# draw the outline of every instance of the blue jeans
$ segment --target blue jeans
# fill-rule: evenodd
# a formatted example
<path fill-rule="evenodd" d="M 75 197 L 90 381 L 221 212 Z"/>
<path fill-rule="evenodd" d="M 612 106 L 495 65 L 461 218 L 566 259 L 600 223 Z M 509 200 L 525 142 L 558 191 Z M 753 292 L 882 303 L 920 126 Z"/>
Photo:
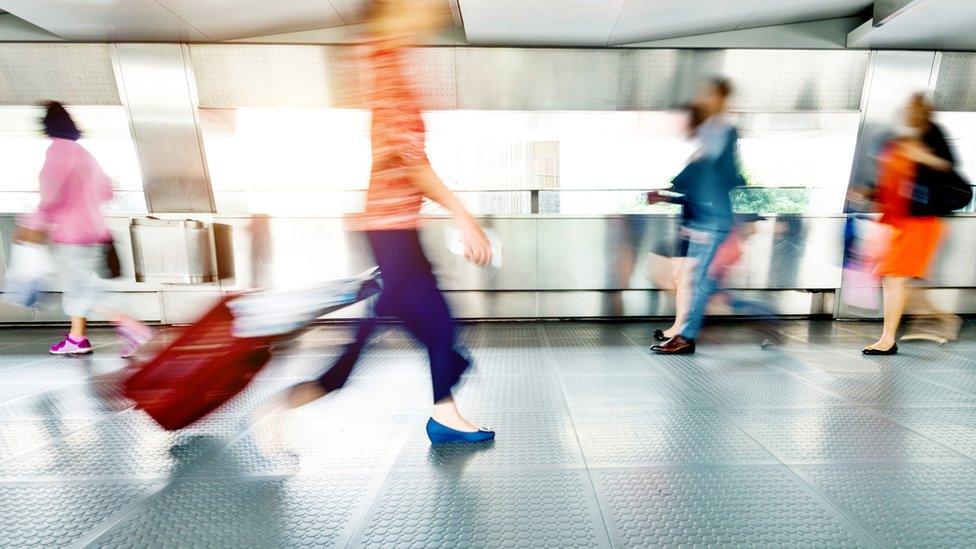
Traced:
<path fill-rule="evenodd" d="M 703 323 L 708 301 L 717 289 L 717 282 L 709 276 L 709 268 L 719 247 L 728 235 L 728 231 L 717 230 L 708 228 L 692 228 L 688 249 L 688 258 L 694 262 L 690 283 L 693 293 L 686 323 L 680 330 L 680 335 L 688 339 L 695 339 L 700 331 Z"/>

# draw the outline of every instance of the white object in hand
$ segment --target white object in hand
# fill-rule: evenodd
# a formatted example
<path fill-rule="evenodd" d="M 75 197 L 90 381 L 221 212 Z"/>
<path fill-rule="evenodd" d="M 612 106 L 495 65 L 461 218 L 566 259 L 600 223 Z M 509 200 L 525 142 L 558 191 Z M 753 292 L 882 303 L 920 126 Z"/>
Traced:
<path fill-rule="evenodd" d="M 502 247 L 501 240 L 495 232 L 491 229 L 485 229 L 485 233 L 490 243 L 492 256 L 491 261 L 491 266 L 495 268 L 502 268 Z M 462 234 L 459 230 L 451 228 L 447 232 L 447 245 L 448 249 L 453 255 L 464 256 L 465 252 L 465 246 Z"/>

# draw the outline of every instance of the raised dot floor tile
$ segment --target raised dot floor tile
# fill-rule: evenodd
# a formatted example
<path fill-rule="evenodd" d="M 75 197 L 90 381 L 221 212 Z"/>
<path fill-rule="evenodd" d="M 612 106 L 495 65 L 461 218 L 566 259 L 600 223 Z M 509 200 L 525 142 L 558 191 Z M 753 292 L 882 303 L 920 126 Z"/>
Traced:
<path fill-rule="evenodd" d="M 554 352 L 546 354 L 546 359 L 554 372 L 559 376 L 576 375 L 591 375 L 602 376 L 625 375 L 657 375 L 661 373 L 660 364 L 643 351 L 617 348 L 613 350 L 608 350 L 588 352 Z"/>
<path fill-rule="evenodd" d="M 212 423 L 175 432 L 165 431 L 140 412 L 129 412 L 72 433 L 48 445 L 19 456 L 0 465 L 0 479 L 72 479 L 150 477 L 164 477 L 183 472 L 191 468 L 204 456 L 222 446 L 237 429 L 237 422 Z"/>
<path fill-rule="evenodd" d="M 976 471 L 976 465 L 947 465 L 908 465 L 808 466 L 796 468 L 799 474 L 882 545 L 888 547 L 971 547 L 976 545 Z"/>
<path fill-rule="evenodd" d="M 825 409 L 786 409 L 773 412 L 766 410 L 733 410 L 728 413 L 738 425 L 785 463 L 894 462 L 918 461 L 922 462 L 965 461 L 965 457 L 926 437 L 906 429 L 878 414 L 853 408 L 829 408 Z"/>
<path fill-rule="evenodd" d="M 719 375 L 704 375 L 695 372 L 683 373 L 674 368 L 676 375 L 694 391 L 705 399 L 721 406 L 768 408 L 806 407 L 835 406 L 845 404 L 843 400 L 789 375 L 775 370 L 762 370 L 750 373 L 727 373 Z"/>
<path fill-rule="evenodd" d="M 686 389 L 666 376 L 567 376 L 560 378 L 568 407 L 572 410 L 580 410 L 604 408 L 630 408 L 639 409 L 650 408 L 697 407 L 704 406 L 703 402 Z"/>
<path fill-rule="evenodd" d="M 761 547 L 872 547 L 871 541 L 853 525 L 783 466 L 745 466 L 740 467 L 697 467 L 593 470 L 592 475 L 615 547 L 744 546 Z"/>
<path fill-rule="evenodd" d="M 366 476 L 332 476 L 326 478 L 312 477 L 249 479 L 201 479 L 183 480 L 168 488 L 92 542 L 93 547 L 338 547 L 346 544 L 365 506 L 378 485 L 377 479 Z"/>
<path fill-rule="evenodd" d="M 850 372 L 800 373 L 809 381 L 824 390 L 841 396 L 856 404 L 890 406 L 931 406 L 976 405 L 976 396 L 953 390 L 924 380 L 908 373 L 890 369 L 878 372 Z"/>
<path fill-rule="evenodd" d="M 922 379 L 948 387 L 954 390 L 964 392 L 972 395 L 976 395 L 976 363 L 974 363 L 972 368 L 968 371 L 957 371 L 951 372 L 939 371 L 919 372 L 915 374 Z"/>
<path fill-rule="evenodd" d="M 606 531 L 587 475 L 582 471 L 524 472 L 472 472 L 462 474 L 420 474 L 409 472 L 394 472 L 388 477 L 353 540 L 354 547 L 609 547 Z"/>
<path fill-rule="evenodd" d="M 0 464 L 19 455 L 25 454 L 62 439 L 70 434 L 89 427 L 99 420 L 95 418 L 79 418 L 67 419 L 52 417 L 36 417 L 32 418 L 7 418 L 0 420 Z"/>
<path fill-rule="evenodd" d="M 707 464 L 758 463 L 777 463 L 776 459 L 747 435 L 712 408 L 670 410 L 597 410 L 573 413 L 573 422 L 589 467 L 609 467 L 699 463 Z"/>
<path fill-rule="evenodd" d="M 565 409 L 564 399 L 558 382 L 553 376 L 471 376 L 463 379 L 459 388 L 455 393 L 458 404 L 462 409 L 483 408 L 526 409 L 536 408 L 551 409 Z"/>
<path fill-rule="evenodd" d="M 380 471 L 388 469 L 395 459 L 407 435 L 420 420 L 413 417 L 363 416 L 340 417 L 283 415 L 268 417 L 252 426 L 248 431 L 212 455 L 199 467 L 187 472 L 188 476 L 201 477 L 252 475 L 273 475 L 303 473 L 324 473 L 340 471 Z"/>
<path fill-rule="evenodd" d="M 129 408 L 132 404 L 124 396 L 118 383 L 107 381 L 93 382 L 69 383 L 50 390 L 32 394 L 0 404 L 0 418 L 37 417 L 62 417 L 66 418 L 85 417 L 99 417 Z"/>
<path fill-rule="evenodd" d="M 517 349 L 472 349 L 471 354 L 472 365 L 467 375 L 478 376 L 545 376 L 551 373 L 545 353 L 529 352 Z"/>
<path fill-rule="evenodd" d="M 895 421 L 973 459 L 976 459 L 976 408 L 880 408 L 879 412 Z"/>
<path fill-rule="evenodd" d="M 488 409 L 469 413 L 471 421 L 495 430 L 497 434 L 496 440 L 482 444 L 429 444 L 422 421 L 412 431 L 394 466 L 396 470 L 408 469 L 438 471 L 452 470 L 461 471 L 483 470 L 550 469 L 578 468 L 586 467 L 571 420 L 567 412 L 528 410 L 502 410 Z"/>
<path fill-rule="evenodd" d="M 158 489 L 160 485 L 154 482 L 126 481 L 120 482 L 77 483 L 0 483 L 0 545 L 7 548 L 18 547 L 69 547 L 100 528 L 108 525 L 128 509 Z"/>

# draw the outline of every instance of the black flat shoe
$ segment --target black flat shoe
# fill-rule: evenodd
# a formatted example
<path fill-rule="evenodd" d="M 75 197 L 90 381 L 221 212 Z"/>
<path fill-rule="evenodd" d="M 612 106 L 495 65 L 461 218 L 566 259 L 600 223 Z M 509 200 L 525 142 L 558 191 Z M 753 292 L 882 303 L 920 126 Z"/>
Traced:
<path fill-rule="evenodd" d="M 882 350 L 871 348 L 866 348 L 862 350 L 862 355 L 873 356 L 885 356 L 896 355 L 898 351 L 898 347 L 897 344 L 893 344 L 890 348 L 886 350 Z"/>
<path fill-rule="evenodd" d="M 669 338 L 665 335 L 663 330 L 658 329 L 654 331 L 653 335 L 653 339 L 657 341 L 662 342 L 667 341 Z"/>

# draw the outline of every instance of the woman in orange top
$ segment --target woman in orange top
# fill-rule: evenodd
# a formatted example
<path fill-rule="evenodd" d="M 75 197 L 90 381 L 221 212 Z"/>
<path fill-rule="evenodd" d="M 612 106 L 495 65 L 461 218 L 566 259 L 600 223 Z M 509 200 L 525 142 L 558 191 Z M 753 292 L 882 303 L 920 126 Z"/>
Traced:
<path fill-rule="evenodd" d="M 382 273 L 383 288 L 375 306 L 377 314 L 397 318 L 428 351 L 433 389 L 433 411 L 426 427 L 431 442 L 480 442 L 492 439 L 495 432 L 472 424 L 460 415 L 451 392 L 470 363 L 456 340 L 456 326 L 421 245 L 418 230 L 422 222 L 420 212 L 425 197 L 441 204 L 454 216 L 463 237 L 467 260 L 482 267 L 491 262 L 491 246 L 483 230 L 430 166 L 425 151 L 425 132 L 420 100 L 410 80 L 406 47 L 426 32 L 439 28 L 450 17 L 438 0 L 372 0 L 367 11 L 368 36 L 361 46 L 360 70 L 363 81 L 362 99 L 371 113 L 372 166 L 365 211 L 351 219 L 350 229 L 364 233 Z M 376 323 L 371 318 L 360 323 L 355 340 L 319 380 L 298 385 L 288 393 L 288 406 L 295 407 L 340 389 L 349 378 Z"/>
<path fill-rule="evenodd" d="M 944 232 L 944 222 L 937 216 L 913 216 L 911 210 L 914 188 L 920 174 L 926 170 L 947 171 L 953 168 L 952 155 L 940 129 L 931 121 L 931 108 L 923 94 L 914 94 L 910 100 L 905 113 L 905 121 L 910 134 L 889 143 L 879 160 L 879 178 L 878 201 L 882 214 L 881 223 L 889 225 L 890 241 L 876 272 L 882 277 L 884 304 L 883 314 L 884 318 L 882 337 L 862 351 L 867 355 L 892 355 L 897 353 L 896 334 L 909 296 L 911 279 L 925 278 L 938 249 Z"/>

